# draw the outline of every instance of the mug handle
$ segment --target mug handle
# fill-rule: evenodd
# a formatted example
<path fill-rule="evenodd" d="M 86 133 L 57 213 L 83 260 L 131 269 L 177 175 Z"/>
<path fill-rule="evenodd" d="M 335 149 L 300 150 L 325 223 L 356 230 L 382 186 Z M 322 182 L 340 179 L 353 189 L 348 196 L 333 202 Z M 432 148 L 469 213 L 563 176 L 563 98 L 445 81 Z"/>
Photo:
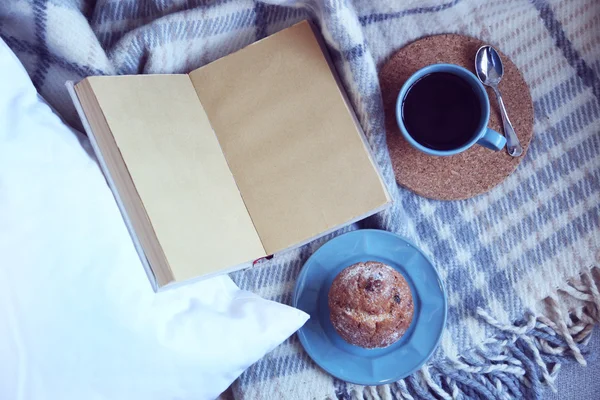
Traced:
<path fill-rule="evenodd" d="M 505 147 L 506 142 L 506 138 L 499 133 L 489 128 L 486 128 L 486 132 L 484 134 L 477 142 L 477 144 L 481 145 L 491 150 L 498 151 Z"/>

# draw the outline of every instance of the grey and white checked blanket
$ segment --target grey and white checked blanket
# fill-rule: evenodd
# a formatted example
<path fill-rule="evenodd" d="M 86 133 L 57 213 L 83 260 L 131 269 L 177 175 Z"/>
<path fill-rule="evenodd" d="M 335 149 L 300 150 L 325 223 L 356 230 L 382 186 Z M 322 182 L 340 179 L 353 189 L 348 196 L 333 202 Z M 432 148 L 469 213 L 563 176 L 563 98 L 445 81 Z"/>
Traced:
<path fill-rule="evenodd" d="M 448 325 L 441 346 L 429 363 L 413 376 L 390 385 L 364 388 L 335 380 L 317 367 L 305 354 L 294 336 L 247 370 L 233 386 L 233 395 L 241 399 L 374 399 L 541 398 L 547 385 L 552 387 L 561 363 L 574 359 L 585 365 L 584 346 L 593 325 L 600 320 L 599 276 L 600 241 L 600 3 L 596 0 L 407 0 L 401 1 L 303 0 L 241 1 L 179 0 L 5 0 L 0 3 L 0 35 L 21 59 L 41 93 L 72 125 L 79 126 L 63 82 L 97 74 L 184 73 L 308 17 L 321 29 L 396 203 L 393 208 L 347 229 L 373 227 L 394 231 L 409 238 L 431 256 L 444 279 L 449 299 Z M 419 37 L 447 32 L 469 34 L 496 45 L 517 64 L 529 84 L 535 107 L 535 134 L 529 152 L 514 174 L 489 193 L 466 201 L 444 202 L 427 200 L 395 185 L 385 140 L 383 112 L 377 70 L 394 50 Z M 284 303 L 290 303 L 294 282 L 304 260 L 331 236 L 232 276 L 241 287 Z"/>

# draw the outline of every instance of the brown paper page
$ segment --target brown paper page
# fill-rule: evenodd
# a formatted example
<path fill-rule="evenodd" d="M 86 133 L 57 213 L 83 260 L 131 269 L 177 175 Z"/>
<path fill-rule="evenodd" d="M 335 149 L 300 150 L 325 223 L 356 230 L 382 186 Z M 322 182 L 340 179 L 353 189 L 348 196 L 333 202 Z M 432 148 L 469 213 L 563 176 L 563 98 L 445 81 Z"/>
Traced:
<path fill-rule="evenodd" d="M 266 251 L 270 254 L 300 243 L 382 206 L 388 202 L 388 197 L 340 91 L 309 23 L 303 22 L 194 71 L 190 75 L 201 102 L 208 115 Z"/>
<path fill-rule="evenodd" d="M 247 211 L 211 126 L 187 75 L 143 75 L 115 77 L 94 77 L 88 78 L 144 206 L 176 280 L 179 281 L 218 271 L 264 256 L 265 252 Z"/>

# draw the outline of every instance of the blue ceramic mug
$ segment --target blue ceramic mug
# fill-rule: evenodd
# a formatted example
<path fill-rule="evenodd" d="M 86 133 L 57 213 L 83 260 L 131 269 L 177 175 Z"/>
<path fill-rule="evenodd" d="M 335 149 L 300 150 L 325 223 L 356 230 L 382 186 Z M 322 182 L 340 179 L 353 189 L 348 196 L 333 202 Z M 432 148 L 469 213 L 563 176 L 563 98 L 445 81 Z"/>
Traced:
<path fill-rule="evenodd" d="M 477 144 L 481 145 L 489 149 L 497 151 L 502 149 L 506 143 L 505 137 L 499 133 L 487 127 L 490 115 L 490 106 L 488 97 L 484 87 L 475 75 L 465 68 L 452 64 L 433 64 L 419 70 L 415 73 L 405 82 L 400 91 L 397 99 L 396 108 L 396 119 L 401 132 L 410 145 L 419 150 L 430 155 L 441 156 L 448 156 L 457 154 L 462 152 Z M 480 104 L 480 116 L 477 128 L 473 133 L 469 141 L 458 147 L 446 150 L 433 149 L 425 146 L 416 141 L 411 135 L 404 122 L 402 113 L 403 103 L 412 85 L 425 76 L 431 74 L 440 72 L 449 73 L 458 76 L 465 82 L 470 85 L 477 97 Z"/>

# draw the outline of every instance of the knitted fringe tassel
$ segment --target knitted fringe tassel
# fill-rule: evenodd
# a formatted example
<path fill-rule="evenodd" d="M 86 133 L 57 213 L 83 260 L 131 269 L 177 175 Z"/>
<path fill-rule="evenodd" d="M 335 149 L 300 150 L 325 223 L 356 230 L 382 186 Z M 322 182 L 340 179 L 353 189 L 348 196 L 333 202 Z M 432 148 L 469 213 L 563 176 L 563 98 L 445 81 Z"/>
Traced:
<path fill-rule="evenodd" d="M 478 316 L 501 332 L 456 360 L 447 359 L 434 365 L 427 365 L 410 377 L 392 384 L 375 387 L 347 386 L 347 392 L 337 392 L 338 398 L 355 400 L 436 399 L 450 400 L 461 399 L 542 399 L 547 386 L 556 391 L 554 383 L 562 362 L 570 358 L 585 366 L 584 352 L 581 347 L 589 341 L 593 327 L 600 322 L 600 268 L 594 267 L 545 300 L 547 312 L 543 316 L 529 312 L 524 320 L 513 325 L 502 324 L 482 309 L 477 310 Z M 561 295 L 577 304 L 569 313 L 564 313 L 559 305 Z"/>

